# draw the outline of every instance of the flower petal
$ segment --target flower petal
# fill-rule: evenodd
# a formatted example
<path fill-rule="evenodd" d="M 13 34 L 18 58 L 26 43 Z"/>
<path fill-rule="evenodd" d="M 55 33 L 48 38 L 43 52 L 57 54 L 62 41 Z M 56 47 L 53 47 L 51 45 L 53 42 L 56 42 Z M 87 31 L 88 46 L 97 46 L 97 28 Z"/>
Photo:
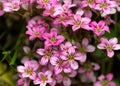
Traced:
<path fill-rule="evenodd" d="M 71 68 L 74 70 L 78 69 L 78 63 L 75 61 L 71 61 L 70 64 Z"/>
<path fill-rule="evenodd" d="M 64 86 L 70 86 L 71 85 L 71 81 L 70 78 L 66 77 L 63 79 L 63 82 Z"/>
<path fill-rule="evenodd" d="M 18 66 L 17 69 L 17 71 L 23 73 L 25 69 L 25 67 L 23 66 Z"/>
<path fill-rule="evenodd" d="M 112 44 L 116 44 L 118 41 L 116 37 L 112 38 L 108 41 Z"/>
<path fill-rule="evenodd" d="M 87 46 L 89 42 L 87 38 L 85 38 L 82 40 L 82 44 L 85 48 Z"/>
<path fill-rule="evenodd" d="M 114 56 L 114 51 L 111 50 L 107 50 L 107 56 L 111 58 Z"/>
<path fill-rule="evenodd" d="M 114 51 L 115 50 L 119 50 L 120 48 L 120 44 L 117 44 L 113 46 Z"/>
<path fill-rule="evenodd" d="M 86 47 L 86 51 L 89 52 L 94 52 L 95 51 L 95 47 L 91 45 L 89 45 Z"/>

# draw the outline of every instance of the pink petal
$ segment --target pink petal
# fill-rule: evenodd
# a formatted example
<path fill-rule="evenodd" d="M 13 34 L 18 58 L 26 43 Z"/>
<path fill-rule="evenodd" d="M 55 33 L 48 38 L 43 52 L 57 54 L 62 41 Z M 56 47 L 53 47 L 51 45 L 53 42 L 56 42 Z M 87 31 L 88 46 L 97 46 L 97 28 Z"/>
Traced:
<path fill-rule="evenodd" d="M 87 46 L 89 42 L 87 38 L 85 38 L 82 40 L 82 44 L 85 48 Z"/>
<path fill-rule="evenodd" d="M 80 62 L 85 62 L 87 57 L 86 54 L 87 53 L 83 53 L 81 56 Z"/>
<path fill-rule="evenodd" d="M 96 21 L 94 21 L 90 23 L 90 27 L 91 26 L 95 28 L 97 25 Z"/>
<path fill-rule="evenodd" d="M 108 73 L 106 77 L 108 81 L 111 81 L 113 79 L 113 75 L 114 74 L 110 73 L 109 74 Z"/>
<path fill-rule="evenodd" d="M 70 48 L 68 51 L 69 54 L 74 54 L 75 53 L 75 49 L 74 48 Z"/>
<path fill-rule="evenodd" d="M 97 81 L 98 82 L 95 82 L 93 86 L 103 86 L 101 82 Z"/>
<path fill-rule="evenodd" d="M 108 42 L 107 38 L 101 38 L 100 41 L 104 44 L 108 44 Z"/>
<path fill-rule="evenodd" d="M 73 78 L 77 75 L 77 71 L 75 71 L 73 70 L 70 74 L 69 72 L 69 77 Z"/>
<path fill-rule="evenodd" d="M 82 67 L 78 69 L 78 73 L 84 73 L 86 71 L 84 67 L 83 69 Z"/>
<path fill-rule="evenodd" d="M 49 77 L 51 77 L 52 73 L 51 71 L 46 71 L 45 74 L 46 75 Z"/>
<path fill-rule="evenodd" d="M 17 69 L 17 71 L 23 73 L 25 71 L 25 67 L 23 66 L 18 66 Z"/>
<path fill-rule="evenodd" d="M 37 51 L 36 52 L 40 55 L 44 55 L 45 54 L 45 50 L 43 49 L 37 49 Z"/>
<path fill-rule="evenodd" d="M 101 20 L 100 22 L 99 20 L 98 26 L 102 28 L 103 27 L 105 26 L 105 21 Z"/>
<path fill-rule="evenodd" d="M 81 60 L 81 58 L 82 54 L 80 53 L 75 53 L 74 57 L 76 61 L 77 60 Z"/>
<path fill-rule="evenodd" d="M 106 45 L 102 43 L 100 44 L 98 44 L 97 47 L 99 49 L 107 49 L 105 48 L 106 46 Z"/>
<path fill-rule="evenodd" d="M 40 61 L 41 66 L 42 65 L 46 65 L 48 62 L 49 61 L 47 57 L 42 57 Z"/>
<path fill-rule="evenodd" d="M 115 50 L 119 50 L 120 48 L 120 44 L 117 44 L 113 46 L 114 51 Z"/>
<path fill-rule="evenodd" d="M 24 46 L 23 49 L 25 53 L 29 53 L 31 51 L 29 47 L 28 46 Z"/>
<path fill-rule="evenodd" d="M 94 52 L 95 51 L 95 47 L 91 45 L 89 45 L 86 47 L 86 51 L 89 52 Z"/>
<path fill-rule="evenodd" d="M 17 82 L 17 86 L 22 86 L 24 83 L 24 79 L 19 79 Z"/>
<path fill-rule="evenodd" d="M 56 37 L 58 43 L 56 44 L 59 44 L 65 40 L 64 36 L 60 35 L 58 37 L 57 35 L 57 39 Z"/>
<path fill-rule="evenodd" d="M 55 74 L 58 74 L 62 72 L 62 68 L 58 66 L 55 66 L 54 68 Z"/>
<path fill-rule="evenodd" d="M 108 32 L 109 34 L 110 32 L 110 31 L 108 26 L 104 26 L 104 30 Z"/>
<path fill-rule="evenodd" d="M 69 42 L 67 42 L 66 41 L 65 46 L 69 48 L 70 47 L 73 45 Z"/>
<path fill-rule="evenodd" d="M 36 77 L 36 73 L 34 72 L 30 75 L 30 79 L 34 80 Z"/>
<path fill-rule="evenodd" d="M 99 65 L 96 63 L 92 63 L 94 71 L 95 70 L 99 70 L 100 69 L 100 65 Z"/>
<path fill-rule="evenodd" d="M 85 17 L 81 19 L 81 21 L 83 24 L 88 25 L 90 22 L 92 20 L 86 17 Z"/>
<path fill-rule="evenodd" d="M 88 73 L 87 71 L 87 78 L 92 81 L 95 82 L 96 80 L 96 78 L 93 71 L 89 71 Z"/>
<path fill-rule="evenodd" d="M 71 61 L 70 64 L 72 69 L 74 70 L 78 69 L 78 63 L 75 61 Z"/>
<path fill-rule="evenodd" d="M 56 37 L 57 35 L 57 30 L 55 29 L 51 29 L 51 31 L 50 32 L 52 37 Z"/>
<path fill-rule="evenodd" d="M 111 58 L 114 56 L 114 51 L 111 50 L 107 50 L 107 56 Z"/>
<path fill-rule="evenodd" d="M 59 59 L 56 57 L 52 57 L 50 60 L 51 64 L 54 65 L 58 64 Z"/>
<path fill-rule="evenodd" d="M 115 82 L 110 82 L 109 81 L 108 86 L 117 86 Z"/>
<path fill-rule="evenodd" d="M 73 25 L 72 28 L 73 31 L 75 31 L 79 29 L 81 27 L 79 26 Z"/>
<path fill-rule="evenodd" d="M 46 86 L 47 83 L 46 82 L 42 82 L 41 81 L 40 86 Z"/>
<path fill-rule="evenodd" d="M 105 79 L 105 77 L 106 76 L 102 75 L 97 78 L 101 81 Z"/>
<path fill-rule="evenodd" d="M 64 86 L 71 86 L 71 82 L 70 78 L 66 77 L 63 79 L 63 82 Z"/>
<path fill-rule="evenodd" d="M 116 37 L 112 38 L 108 41 L 112 44 L 114 44 L 118 43 L 118 41 Z"/>
<path fill-rule="evenodd" d="M 40 84 L 40 81 L 38 77 L 37 79 L 36 79 L 33 81 L 35 85 L 38 84 Z"/>
<path fill-rule="evenodd" d="M 64 4 L 71 4 L 71 0 L 63 0 Z"/>

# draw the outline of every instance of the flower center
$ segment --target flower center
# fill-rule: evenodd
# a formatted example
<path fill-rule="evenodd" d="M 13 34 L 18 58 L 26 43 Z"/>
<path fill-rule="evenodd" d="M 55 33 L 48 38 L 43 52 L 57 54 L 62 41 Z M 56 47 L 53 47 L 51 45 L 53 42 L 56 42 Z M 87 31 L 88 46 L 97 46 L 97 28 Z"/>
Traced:
<path fill-rule="evenodd" d="M 62 66 L 63 62 L 61 59 L 59 62 L 59 66 Z"/>
<path fill-rule="evenodd" d="M 50 14 L 53 14 L 54 13 L 54 9 L 52 7 L 49 11 Z"/>
<path fill-rule="evenodd" d="M 2 8 L 2 3 L 0 3 L 0 11 Z"/>
<path fill-rule="evenodd" d="M 51 52 L 48 51 L 44 54 L 49 57 L 51 56 Z"/>
<path fill-rule="evenodd" d="M 79 47 L 79 51 L 82 53 L 85 53 L 85 49 L 86 48 L 82 47 L 80 49 Z"/>
<path fill-rule="evenodd" d="M 111 50 L 112 50 L 112 46 L 108 44 L 106 47 L 106 49 Z"/>
<path fill-rule="evenodd" d="M 43 82 L 45 82 L 47 79 L 47 77 L 45 76 L 43 76 L 41 77 Z"/>
<path fill-rule="evenodd" d="M 74 56 L 73 55 L 69 55 L 68 58 L 70 61 L 74 60 Z"/>
<path fill-rule="evenodd" d="M 48 4 L 50 2 L 47 0 L 43 0 L 41 1 L 45 4 Z"/>
<path fill-rule="evenodd" d="M 97 27 L 96 30 L 97 32 L 101 32 L 101 28 L 99 27 Z"/>
<path fill-rule="evenodd" d="M 107 4 L 106 3 L 102 3 L 101 6 L 102 8 L 106 8 L 107 6 Z"/>
<path fill-rule="evenodd" d="M 62 15 L 60 18 L 61 21 L 64 21 L 65 19 Z"/>
<path fill-rule="evenodd" d="M 39 32 L 35 32 L 34 35 L 35 37 L 39 37 L 40 33 Z"/>
<path fill-rule="evenodd" d="M 76 25 L 77 26 L 81 26 L 83 24 L 80 22 L 76 22 L 75 26 Z"/>
<path fill-rule="evenodd" d="M 54 38 L 53 36 L 50 40 L 51 43 L 54 43 L 56 40 L 55 36 Z"/>
<path fill-rule="evenodd" d="M 93 0 L 88 0 L 88 3 L 91 4 L 93 3 Z"/>
<path fill-rule="evenodd" d="M 102 82 L 102 86 L 108 86 L 108 81 L 107 80 L 103 80 Z"/>
<path fill-rule="evenodd" d="M 84 66 L 88 71 L 92 69 L 92 65 L 90 63 L 86 63 Z"/>
<path fill-rule="evenodd" d="M 31 74 L 32 72 L 32 70 L 31 69 L 27 69 L 26 72 L 27 74 Z"/>
<path fill-rule="evenodd" d="M 12 9 L 16 10 L 18 6 L 18 4 L 16 2 L 14 5 L 13 3 Z"/>

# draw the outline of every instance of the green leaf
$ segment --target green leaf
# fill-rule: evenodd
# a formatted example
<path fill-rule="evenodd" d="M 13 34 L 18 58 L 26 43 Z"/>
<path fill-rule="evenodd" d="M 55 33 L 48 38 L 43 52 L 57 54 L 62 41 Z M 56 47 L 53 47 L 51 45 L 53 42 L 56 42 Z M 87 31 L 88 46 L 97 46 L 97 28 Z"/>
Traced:
<path fill-rule="evenodd" d="M 4 56 L 1 61 L 1 62 L 5 60 L 11 52 L 12 51 L 5 51 L 1 53 L 5 55 Z"/>
<path fill-rule="evenodd" d="M 14 65 L 17 58 L 18 52 L 18 50 L 16 50 L 10 62 L 10 65 Z"/>

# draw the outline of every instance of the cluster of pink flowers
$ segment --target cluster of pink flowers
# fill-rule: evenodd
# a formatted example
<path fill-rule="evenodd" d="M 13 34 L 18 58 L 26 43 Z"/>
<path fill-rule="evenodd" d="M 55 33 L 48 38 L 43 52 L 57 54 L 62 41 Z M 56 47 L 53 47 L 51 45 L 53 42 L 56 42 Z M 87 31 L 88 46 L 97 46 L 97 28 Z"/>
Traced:
<path fill-rule="evenodd" d="M 101 49 L 106 49 L 107 53 L 106 56 L 110 57 L 111 59 L 114 55 L 114 51 L 112 50 L 120 50 L 120 44 L 116 44 L 118 43 L 118 41 L 117 37 L 114 37 L 109 40 L 103 35 L 107 32 L 110 33 L 110 28 L 109 26 L 112 22 L 114 25 L 115 21 L 111 19 L 109 15 L 114 14 L 118 11 L 120 11 L 120 2 L 117 0 L 0 0 L 0 16 L 1 16 L 6 13 L 16 13 L 20 11 L 18 10 L 23 10 L 31 13 L 31 9 L 34 13 L 34 10 L 40 12 L 32 18 L 28 18 L 27 23 L 26 30 L 25 34 L 29 36 L 29 41 L 34 41 L 38 40 L 42 44 L 36 46 L 40 46 L 35 49 L 35 53 L 39 56 L 34 59 L 32 59 L 28 57 L 21 61 L 24 65 L 17 66 L 17 70 L 20 78 L 17 83 L 17 86 L 30 86 L 31 81 L 34 85 L 47 86 L 48 84 L 51 86 L 58 86 L 56 85 L 65 86 L 71 86 L 72 82 L 71 78 L 72 79 L 78 76 L 82 83 L 90 83 L 92 82 L 94 86 L 116 86 L 115 82 L 111 81 L 114 75 L 110 74 L 109 74 L 105 77 L 106 76 L 102 75 L 98 78 L 99 81 L 97 81 L 97 77 L 95 74 L 95 71 L 99 71 L 100 67 L 101 66 L 97 63 L 89 60 L 93 55 L 92 53 L 94 52 L 96 48 Z M 101 18 L 101 21 L 100 19 L 96 21 L 94 17 L 94 14 Z M 87 37 L 85 33 L 79 34 L 79 32 L 81 31 L 86 32 L 90 35 L 88 36 Z M 25 52 L 31 51 L 28 47 L 24 47 Z M 97 44 L 94 45 L 92 38 L 93 37 Z M 78 34 L 79 35 L 73 36 L 76 34 Z M 82 36 L 77 36 L 80 35 Z"/>

